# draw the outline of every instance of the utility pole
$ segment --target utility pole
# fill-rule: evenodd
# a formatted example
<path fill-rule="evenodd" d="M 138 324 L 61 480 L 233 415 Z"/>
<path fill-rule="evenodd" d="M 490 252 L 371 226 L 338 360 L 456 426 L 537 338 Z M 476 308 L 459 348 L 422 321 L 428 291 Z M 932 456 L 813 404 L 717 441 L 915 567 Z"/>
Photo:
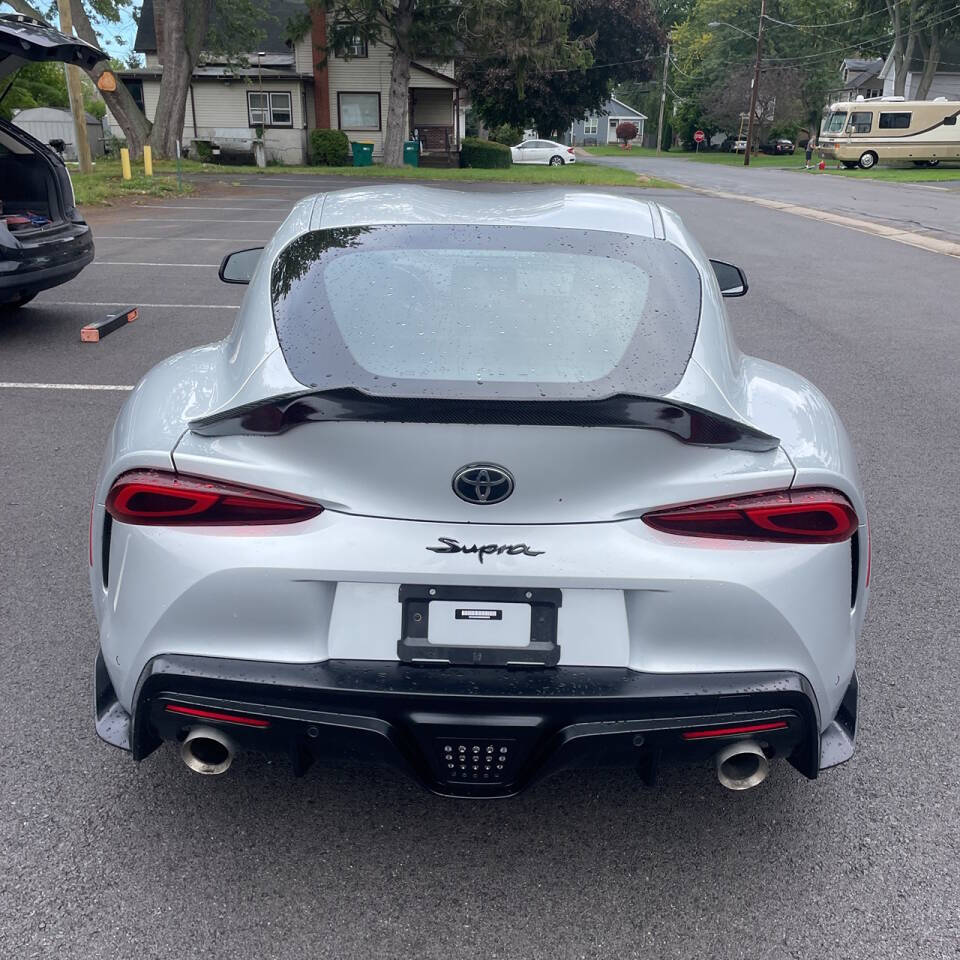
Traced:
<path fill-rule="evenodd" d="M 64 63 L 65 76 L 74 123 L 76 147 L 80 173 L 92 173 L 92 165 L 87 134 L 86 117 L 83 100 L 80 67 Z M 57 0 L 58 6 L 61 32 L 69 36 L 73 36 L 73 27 L 70 0 Z"/>
<path fill-rule="evenodd" d="M 661 153 L 663 127 L 667 81 L 671 44 L 668 39 L 666 49 L 663 72 L 660 106 L 658 125 L 657 144 L 656 150 L 657 154 Z"/>
<path fill-rule="evenodd" d="M 759 25 L 757 37 L 757 45 L 755 71 L 751 89 L 750 102 L 748 121 L 747 139 L 744 154 L 744 165 L 748 166 L 750 162 L 750 155 L 752 144 L 753 127 L 755 118 L 761 64 L 762 44 L 766 0 L 761 0 L 761 7 Z"/>

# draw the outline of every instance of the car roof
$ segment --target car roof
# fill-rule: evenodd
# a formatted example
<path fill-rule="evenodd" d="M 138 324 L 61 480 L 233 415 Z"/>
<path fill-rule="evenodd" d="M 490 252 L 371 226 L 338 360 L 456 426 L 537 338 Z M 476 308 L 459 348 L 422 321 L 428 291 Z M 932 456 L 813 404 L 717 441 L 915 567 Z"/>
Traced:
<path fill-rule="evenodd" d="M 316 229 L 383 224 L 481 224 L 520 225 L 612 231 L 660 239 L 664 237 L 663 219 L 657 204 L 632 197 L 558 189 L 500 192 L 470 192 L 408 184 L 398 184 L 340 190 L 317 196 L 309 228 Z"/>
<path fill-rule="evenodd" d="M 108 58 L 107 54 L 86 42 L 60 32 L 40 21 L 30 17 L 17 14 L 2 14 L 0 18 L 0 77 L 6 76 L 18 69 L 25 61 L 66 62 L 90 69 L 97 63 Z"/>

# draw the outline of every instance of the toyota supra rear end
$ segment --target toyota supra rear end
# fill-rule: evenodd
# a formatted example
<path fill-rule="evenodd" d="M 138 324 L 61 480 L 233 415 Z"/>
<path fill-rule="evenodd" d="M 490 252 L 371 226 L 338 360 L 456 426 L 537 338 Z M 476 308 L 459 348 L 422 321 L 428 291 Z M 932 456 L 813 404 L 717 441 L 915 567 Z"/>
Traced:
<path fill-rule="evenodd" d="M 588 193 L 472 194 L 405 186 L 338 191 L 300 201 L 265 249 L 241 251 L 223 261 L 221 279 L 249 284 L 235 327 L 225 341 L 180 353 L 150 371 L 129 396 L 108 442 L 93 505 L 90 542 L 91 589 L 101 632 L 96 674 L 96 727 L 102 738 L 142 760 L 167 740 L 199 773 L 222 773 L 241 751 L 285 753 L 299 774 L 318 759 L 394 766 L 439 795 L 466 797 L 509 796 L 557 770 L 625 764 L 651 782 L 663 760 L 714 765 L 721 783 L 735 790 L 756 786 L 780 758 L 810 778 L 853 755 L 857 712 L 856 646 L 868 597 L 869 554 L 865 507 L 852 448 L 834 409 L 812 384 L 780 366 L 740 354 L 731 336 L 722 298 L 748 292 L 742 270 L 707 258 L 675 214 L 658 204 Z"/>

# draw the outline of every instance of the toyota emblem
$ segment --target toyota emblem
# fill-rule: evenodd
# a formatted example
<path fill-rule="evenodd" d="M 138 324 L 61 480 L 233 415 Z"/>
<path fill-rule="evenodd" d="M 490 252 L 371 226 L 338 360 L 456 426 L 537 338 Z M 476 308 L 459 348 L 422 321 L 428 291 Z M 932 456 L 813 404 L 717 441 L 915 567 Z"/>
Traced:
<path fill-rule="evenodd" d="M 485 463 L 473 463 L 460 468 L 454 475 L 452 484 L 455 494 L 466 502 L 476 504 L 493 504 L 501 502 L 508 498 L 514 490 L 514 477 L 503 467 Z"/>

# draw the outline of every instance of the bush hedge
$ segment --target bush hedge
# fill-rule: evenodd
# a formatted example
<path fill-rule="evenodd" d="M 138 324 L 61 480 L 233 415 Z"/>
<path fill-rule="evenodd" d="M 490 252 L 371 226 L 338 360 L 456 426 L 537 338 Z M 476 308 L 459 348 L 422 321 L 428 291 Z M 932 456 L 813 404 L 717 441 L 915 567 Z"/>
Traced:
<path fill-rule="evenodd" d="M 463 138 L 460 155 L 461 167 L 486 168 L 492 169 L 509 168 L 512 164 L 511 152 L 508 146 L 491 141 L 485 141 L 478 138 Z"/>
<path fill-rule="evenodd" d="M 313 165 L 343 166 L 351 163 L 350 145 L 346 134 L 339 130 L 323 129 L 316 129 L 310 135 L 310 149 L 311 161 Z"/>

